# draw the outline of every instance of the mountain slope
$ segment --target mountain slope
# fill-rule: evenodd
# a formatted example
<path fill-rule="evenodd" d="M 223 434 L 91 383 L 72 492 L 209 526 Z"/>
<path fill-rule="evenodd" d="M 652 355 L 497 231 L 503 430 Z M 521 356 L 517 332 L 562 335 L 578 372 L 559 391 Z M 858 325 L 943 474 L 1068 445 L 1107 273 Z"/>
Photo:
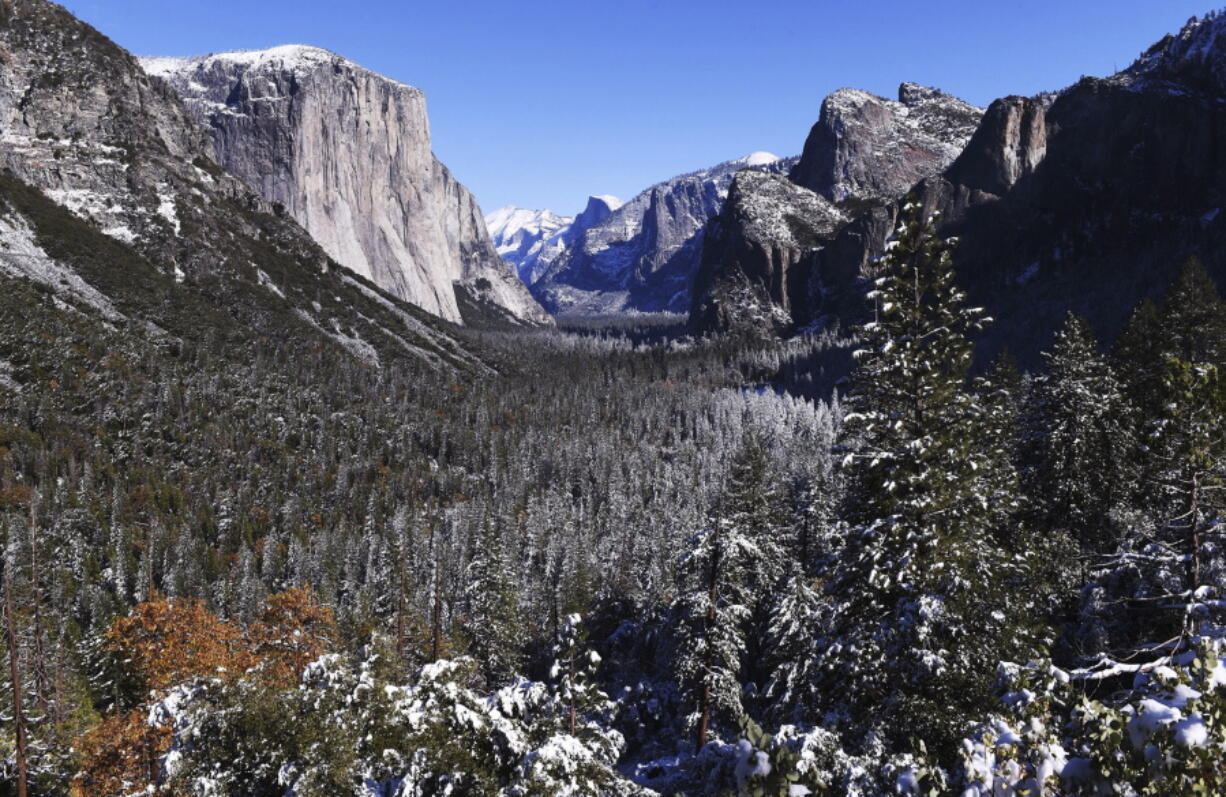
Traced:
<path fill-rule="evenodd" d="M 556 313 L 566 315 L 594 315 L 625 312 L 687 312 L 690 306 L 690 287 L 701 253 L 705 224 L 721 210 L 736 171 L 747 168 L 779 170 L 791 164 L 767 153 L 755 153 L 705 170 L 682 175 L 648 188 L 579 235 L 532 285 L 532 291 L 541 303 Z"/>
<path fill-rule="evenodd" d="M 475 199 L 433 155 L 423 92 L 363 68 L 335 54 L 317 48 L 293 45 L 261 51 L 225 53 L 196 58 L 143 58 L 144 69 L 173 85 L 194 117 L 210 131 L 218 162 L 304 226 L 334 260 L 405 300 L 450 321 L 476 323 L 550 324 L 550 320 L 494 251 Z"/>
<path fill-rule="evenodd" d="M 173 92 L 144 73 L 135 58 L 58 6 L 43 0 L 10 0 L 0 5 L 0 44 L 6 56 L 0 64 L 0 162 L 7 171 L 0 189 L 0 269 L 8 279 L 39 286 L 55 306 L 69 306 L 162 345 L 209 345 L 239 354 L 253 341 L 273 338 L 302 348 L 334 350 L 376 367 L 407 359 L 449 366 L 481 366 L 451 332 L 423 312 L 395 300 L 359 276 L 337 267 L 298 225 L 283 217 L 215 163 L 208 139 Z"/>

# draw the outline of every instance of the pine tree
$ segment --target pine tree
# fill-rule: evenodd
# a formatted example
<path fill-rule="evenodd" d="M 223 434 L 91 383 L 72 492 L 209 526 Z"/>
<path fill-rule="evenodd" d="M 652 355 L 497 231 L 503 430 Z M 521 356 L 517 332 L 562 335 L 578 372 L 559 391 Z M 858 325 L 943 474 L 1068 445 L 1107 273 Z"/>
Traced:
<path fill-rule="evenodd" d="M 677 672 L 688 701 L 695 708 L 689 719 L 699 748 L 706 744 L 712 724 L 734 722 L 745 711 L 741 701 L 742 681 L 762 667 L 761 641 L 747 633 L 756 619 L 765 626 L 770 606 L 770 595 L 784 568 L 779 495 L 773 484 L 765 446 L 755 430 L 746 435 L 730 467 L 711 528 L 694 537 L 692 549 L 682 557 L 682 579 L 688 590 L 679 599 L 678 655 Z"/>
<path fill-rule="evenodd" d="M 800 720 L 814 716 L 820 705 L 814 654 L 827 627 L 827 608 L 820 592 L 796 565 L 788 578 L 771 614 L 766 633 L 766 646 L 772 674 L 764 693 L 769 715 L 781 721 Z"/>
<path fill-rule="evenodd" d="M 1087 613 L 1095 618 L 1113 647 L 1159 649 L 1180 643 L 1205 615 L 1207 605 L 1197 593 L 1203 587 L 1213 589 L 1226 571 L 1221 555 L 1220 517 L 1226 503 L 1221 493 L 1226 483 L 1226 378 L 1219 370 L 1226 356 L 1226 306 L 1198 260 L 1186 263 L 1159 306 L 1144 303 L 1134 314 L 1116 349 L 1120 372 L 1125 375 L 1125 389 L 1140 411 L 1136 501 L 1146 513 L 1121 541 L 1119 553 L 1100 564 Z M 1200 608 L 1192 612 L 1183 608 L 1194 603 Z M 1125 599 L 1130 610 L 1119 609 Z"/>
<path fill-rule="evenodd" d="M 699 750 L 707 744 L 713 726 L 723 721 L 731 725 L 742 713 L 741 661 L 745 651 L 745 624 L 751 615 L 751 597 L 745 588 L 746 570 L 757 552 L 753 542 L 727 520 L 722 518 L 691 540 L 691 549 L 681 558 L 682 580 L 688 589 L 677 600 L 678 621 L 674 666 L 684 699 L 691 709 L 686 722 L 695 735 L 695 745 Z"/>
<path fill-rule="evenodd" d="M 517 592 L 509 568 L 502 538 L 493 524 L 486 518 L 471 562 L 468 567 L 466 597 L 468 613 L 462 627 L 471 649 L 489 685 L 496 686 L 509 681 L 522 665 L 520 626 Z"/>
<path fill-rule="evenodd" d="M 1047 373 L 1033 384 L 1027 414 L 1029 466 L 1026 470 L 1026 485 L 1042 528 L 1064 528 L 1089 552 L 1106 553 L 1116 544 L 1111 528 L 1111 514 L 1127 502 L 1135 485 L 1133 411 L 1111 366 L 1098 349 L 1090 329 L 1082 319 L 1070 314 L 1046 356 Z"/>
<path fill-rule="evenodd" d="M 876 319 L 860 330 L 863 342 L 849 398 L 852 412 L 846 418 L 848 496 L 846 513 L 853 526 L 832 581 L 832 594 L 839 599 L 833 634 L 821 653 L 822 689 L 843 699 L 840 707 L 871 721 L 902 743 L 914 736 L 951 750 L 963 720 L 989 704 L 996 663 L 1023 650 L 1030 637 L 1008 600 L 994 600 L 1009 583 L 1019 583 L 1026 552 L 1007 548 L 1020 542 L 998 524 L 1014 499 L 1006 493 L 1013 478 L 990 431 L 1001 426 L 967 381 L 972 362 L 972 337 L 985 323 L 980 310 L 966 306 L 964 294 L 953 284 L 952 243 L 937 237 L 915 202 L 908 202 L 870 297 L 876 305 Z"/>
<path fill-rule="evenodd" d="M 588 718 L 594 715 L 608 713 L 612 707 L 606 694 L 600 690 L 596 677 L 596 670 L 600 662 L 600 657 L 596 652 L 588 649 L 582 626 L 582 619 L 577 613 L 565 617 L 559 628 L 553 650 L 553 663 L 550 670 L 550 678 L 558 700 L 564 711 L 563 727 L 569 735 L 578 738 L 586 736 L 586 725 Z"/>

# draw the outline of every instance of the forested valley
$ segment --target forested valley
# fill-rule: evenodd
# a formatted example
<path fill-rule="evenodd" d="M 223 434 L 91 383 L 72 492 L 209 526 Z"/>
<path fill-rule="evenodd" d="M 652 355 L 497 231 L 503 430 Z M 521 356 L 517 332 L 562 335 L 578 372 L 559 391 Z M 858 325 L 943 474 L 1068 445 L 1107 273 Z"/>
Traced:
<path fill-rule="evenodd" d="M 880 268 L 863 327 L 780 340 L 691 341 L 664 324 L 587 324 L 564 332 L 466 333 L 481 365 L 449 372 L 430 365 L 371 368 L 317 347 L 265 340 L 156 346 L 51 306 L 32 318 L 22 307 L 53 300 L 19 280 L 5 279 L 0 346 L 13 369 L 0 415 L 0 513 L 4 542 L 3 743 L 8 789 L 23 771 L 32 794 L 942 794 L 1098 794 L 1109 783 L 1147 794 L 1217 793 L 1225 781 L 1226 704 L 1221 694 L 1222 487 L 1226 485 L 1226 309 L 1200 265 L 1190 261 L 1160 302 L 1138 306 L 1122 336 L 1105 348 L 1076 316 L 1051 339 L 1042 367 L 1023 373 L 1007 358 L 975 364 L 973 338 L 990 320 L 965 303 L 950 265 L 950 248 L 911 205 Z"/>

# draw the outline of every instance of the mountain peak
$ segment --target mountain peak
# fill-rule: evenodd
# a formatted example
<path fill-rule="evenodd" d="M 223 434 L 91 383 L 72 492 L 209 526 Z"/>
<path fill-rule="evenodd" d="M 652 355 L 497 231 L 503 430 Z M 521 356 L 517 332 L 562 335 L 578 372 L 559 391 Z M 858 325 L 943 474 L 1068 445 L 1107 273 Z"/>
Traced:
<path fill-rule="evenodd" d="M 341 66 L 351 70 L 376 74 L 357 63 L 337 53 L 317 46 L 301 44 L 286 44 L 263 49 L 226 51 L 195 56 L 161 56 L 141 57 L 139 61 L 146 73 L 174 82 L 188 72 L 199 72 L 219 69 L 233 73 L 267 70 L 300 76 L 309 74 L 325 66 Z M 392 78 L 379 74 L 379 79 L 417 91 L 417 89 Z"/>
<path fill-rule="evenodd" d="M 775 163 L 780 160 L 779 156 L 763 151 L 755 151 L 736 161 L 748 167 L 767 166 Z"/>
<path fill-rule="evenodd" d="M 625 203 L 617 197 L 612 195 L 591 195 L 588 199 L 584 214 L 589 213 L 603 206 L 610 213 L 617 210 Z"/>

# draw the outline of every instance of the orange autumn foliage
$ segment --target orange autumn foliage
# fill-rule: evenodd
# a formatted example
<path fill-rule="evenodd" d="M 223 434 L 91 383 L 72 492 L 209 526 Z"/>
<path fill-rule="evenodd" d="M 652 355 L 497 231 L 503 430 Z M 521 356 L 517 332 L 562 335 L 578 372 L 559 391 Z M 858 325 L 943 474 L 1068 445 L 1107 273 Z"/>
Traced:
<path fill-rule="evenodd" d="M 111 715 L 77 740 L 75 746 L 83 764 L 71 787 L 71 797 L 98 797 L 102 795 L 119 795 L 137 792 L 156 780 L 160 771 L 162 757 L 171 747 L 172 733 L 170 728 L 153 726 L 147 722 L 147 711 L 141 708 Z"/>
<path fill-rule="evenodd" d="M 238 628 L 217 618 L 199 599 L 166 599 L 156 595 L 152 599 L 138 605 L 129 617 L 116 619 L 104 637 L 105 648 L 113 653 L 120 654 L 149 690 L 160 691 L 190 679 L 243 671 L 253 664 Z"/>
<path fill-rule="evenodd" d="M 273 684 L 292 685 L 307 664 L 336 647 L 337 629 L 334 613 L 329 607 L 316 603 L 310 588 L 296 587 L 269 597 L 264 610 L 246 632 L 246 640 L 253 658 L 264 665 L 263 671 Z"/>
<path fill-rule="evenodd" d="M 115 656 L 145 693 L 160 693 L 176 685 L 198 678 L 237 678 L 253 669 L 273 687 L 292 688 L 305 665 L 334 648 L 338 632 L 332 609 L 317 603 L 309 588 L 295 588 L 270 596 L 256 621 L 245 631 L 216 617 L 201 600 L 169 599 L 157 595 L 134 608 L 128 617 L 117 619 L 104 636 L 104 647 Z M 82 767 L 73 787 L 73 796 L 134 793 L 155 784 L 160 773 L 160 758 L 171 748 L 172 729 L 149 725 L 147 704 L 128 711 L 111 714 L 76 741 Z"/>

